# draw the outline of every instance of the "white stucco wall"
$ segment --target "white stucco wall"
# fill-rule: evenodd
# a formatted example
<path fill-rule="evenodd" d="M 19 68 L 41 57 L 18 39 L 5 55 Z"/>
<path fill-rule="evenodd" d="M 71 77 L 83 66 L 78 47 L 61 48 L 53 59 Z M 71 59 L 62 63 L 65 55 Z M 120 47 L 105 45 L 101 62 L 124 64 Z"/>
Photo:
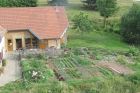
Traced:
<path fill-rule="evenodd" d="M 5 46 L 5 38 L 3 37 L 1 42 L 0 43 L 0 51 L 1 53 L 3 48 L 3 52 L 4 54 Z"/>
<path fill-rule="evenodd" d="M 0 52 L 4 51 L 3 52 L 3 58 L 5 55 L 5 38 L 3 37 L 1 42 L 0 43 Z M 0 68 L 2 65 L 2 60 L 0 60 Z"/>

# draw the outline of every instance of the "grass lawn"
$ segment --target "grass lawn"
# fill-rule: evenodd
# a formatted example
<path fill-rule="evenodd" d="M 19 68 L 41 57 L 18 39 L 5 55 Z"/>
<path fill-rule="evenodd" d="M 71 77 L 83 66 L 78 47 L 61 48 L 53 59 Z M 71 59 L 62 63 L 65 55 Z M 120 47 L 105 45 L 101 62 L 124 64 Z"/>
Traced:
<path fill-rule="evenodd" d="M 98 18 L 102 18 L 101 17 L 98 11 L 87 10 L 83 8 L 83 5 L 80 0 L 69 0 L 70 5 L 68 6 L 67 7 L 67 12 L 70 19 L 71 19 L 72 16 L 80 12 L 83 12 L 87 14 L 92 18 L 94 19 Z M 116 14 L 112 17 L 110 18 L 120 18 L 120 16 L 121 16 L 126 12 L 127 12 L 128 9 L 132 6 L 133 2 L 133 0 L 117 0 L 118 2 L 118 7 L 119 9 Z"/>
<path fill-rule="evenodd" d="M 85 33 L 86 35 L 81 36 L 77 34 L 78 33 L 73 30 L 74 29 L 69 29 L 69 34 L 68 45 L 66 46 L 71 47 L 92 47 L 108 49 L 113 50 L 127 50 L 129 46 L 122 41 L 120 36 L 112 33 L 104 32 L 100 32 L 98 31 L 89 33 Z M 99 13 L 98 11 L 87 10 L 83 8 L 83 5 L 80 0 L 69 0 L 69 4 L 70 5 L 66 6 L 66 11 L 70 22 L 71 20 L 72 19 L 74 15 L 79 14 L 77 13 L 82 12 L 89 15 L 90 18 L 94 20 L 102 20 L 102 18 Z M 114 19 L 112 20 L 118 19 L 116 20 L 120 19 L 120 18 L 124 13 L 128 11 L 128 9 L 132 6 L 133 2 L 133 0 L 118 0 L 118 8 L 119 8 L 115 15 L 109 18 L 110 19 Z M 43 4 L 43 2 L 46 3 L 46 0 L 38 0 L 40 1 L 38 2 Z"/>
<path fill-rule="evenodd" d="M 97 32 L 85 33 L 82 37 L 80 34 L 76 34 L 76 32 L 71 31 L 69 32 L 68 43 L 68 47 L 74 47 L 72 48 L 77 47 L 89 47 L 102 48 L 112 50 L 127 50 L 129 46 L 127 44 L 123 43 L 120 36 L 116 34 L 104 32 Z"/>
<path fill-rule="evenodd" d="M 69 32 L 68 48 L 69 47 L 81 47 L 79 46 L 86 47 L 98 47 L 107 49 L 116 50 L 126 50 L 128 49 L 128 45 L 123 42 L 122 41 L 120 36 L 112 33 L 101 32 L 97 32 L 85 33 L 86 35 L 81 36 L 79 35 L 74 31 L 70 29 Z M 80 12 L 84 12 L 84 13 L 89 15 L 90 18 L 94 20 L 94 19 L 98 20 L 96 19 L 102 19 L 102 18 L 99 13 L 98 11 L 85 10 L 83 7 L 82 2 L 81 4 L 80 0 L 69 0 L 70 5 L 67 7 L 66 8 L 69 19 L 70 21 L 72 18 L 72 17 Z M 120 19 L 120 18 L 124 13 L 128 11 L 128 10 L 132 5 L 132 0 L 118 0 L 118 5 L 119 9 L 114 16 L 113 16 L 108 19 Z"/>

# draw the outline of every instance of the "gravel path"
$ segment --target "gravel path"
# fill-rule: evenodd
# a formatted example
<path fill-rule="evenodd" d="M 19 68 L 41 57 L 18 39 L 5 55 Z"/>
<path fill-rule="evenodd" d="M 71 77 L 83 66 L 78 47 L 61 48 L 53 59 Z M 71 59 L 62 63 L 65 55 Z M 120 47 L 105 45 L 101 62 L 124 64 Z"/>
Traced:
<path fill-rule="evenodd" d="M 21 69 L 19 65 L 19 62 L 13 59 L 8 59 L 7 62 L 7 64 L 4 70 L 4 72 L 0 77 L 0 86 L 3 86 L 8 83 L 12 81 L 14 81 L 21 78 Z"/>

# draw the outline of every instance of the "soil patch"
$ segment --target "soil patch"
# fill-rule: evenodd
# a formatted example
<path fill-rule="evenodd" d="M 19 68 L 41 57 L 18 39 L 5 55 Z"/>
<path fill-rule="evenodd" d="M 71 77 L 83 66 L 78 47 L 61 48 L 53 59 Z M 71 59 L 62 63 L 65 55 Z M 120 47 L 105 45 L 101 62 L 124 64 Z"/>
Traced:
<path fill-rule="evenodd" d="M 131 69 L 123 65 L 119 64 L 115 62 L 109 62 L 103 61 L 98 63 L 95 65 L 107 68 L 116 73 L 121 74 L 127 75 L 128 74 L 132 74 L 133 72 Z"/>

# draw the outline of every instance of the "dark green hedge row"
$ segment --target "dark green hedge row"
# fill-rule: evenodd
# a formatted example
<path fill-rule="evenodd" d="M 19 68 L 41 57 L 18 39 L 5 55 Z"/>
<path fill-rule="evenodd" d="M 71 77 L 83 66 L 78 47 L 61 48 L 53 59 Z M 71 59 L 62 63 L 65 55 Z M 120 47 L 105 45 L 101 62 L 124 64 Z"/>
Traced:
<path fill-rule="evenodd" d="M 0 7 L 33 7 L 37 6 L 37 0 L 0 0 Z"/>

